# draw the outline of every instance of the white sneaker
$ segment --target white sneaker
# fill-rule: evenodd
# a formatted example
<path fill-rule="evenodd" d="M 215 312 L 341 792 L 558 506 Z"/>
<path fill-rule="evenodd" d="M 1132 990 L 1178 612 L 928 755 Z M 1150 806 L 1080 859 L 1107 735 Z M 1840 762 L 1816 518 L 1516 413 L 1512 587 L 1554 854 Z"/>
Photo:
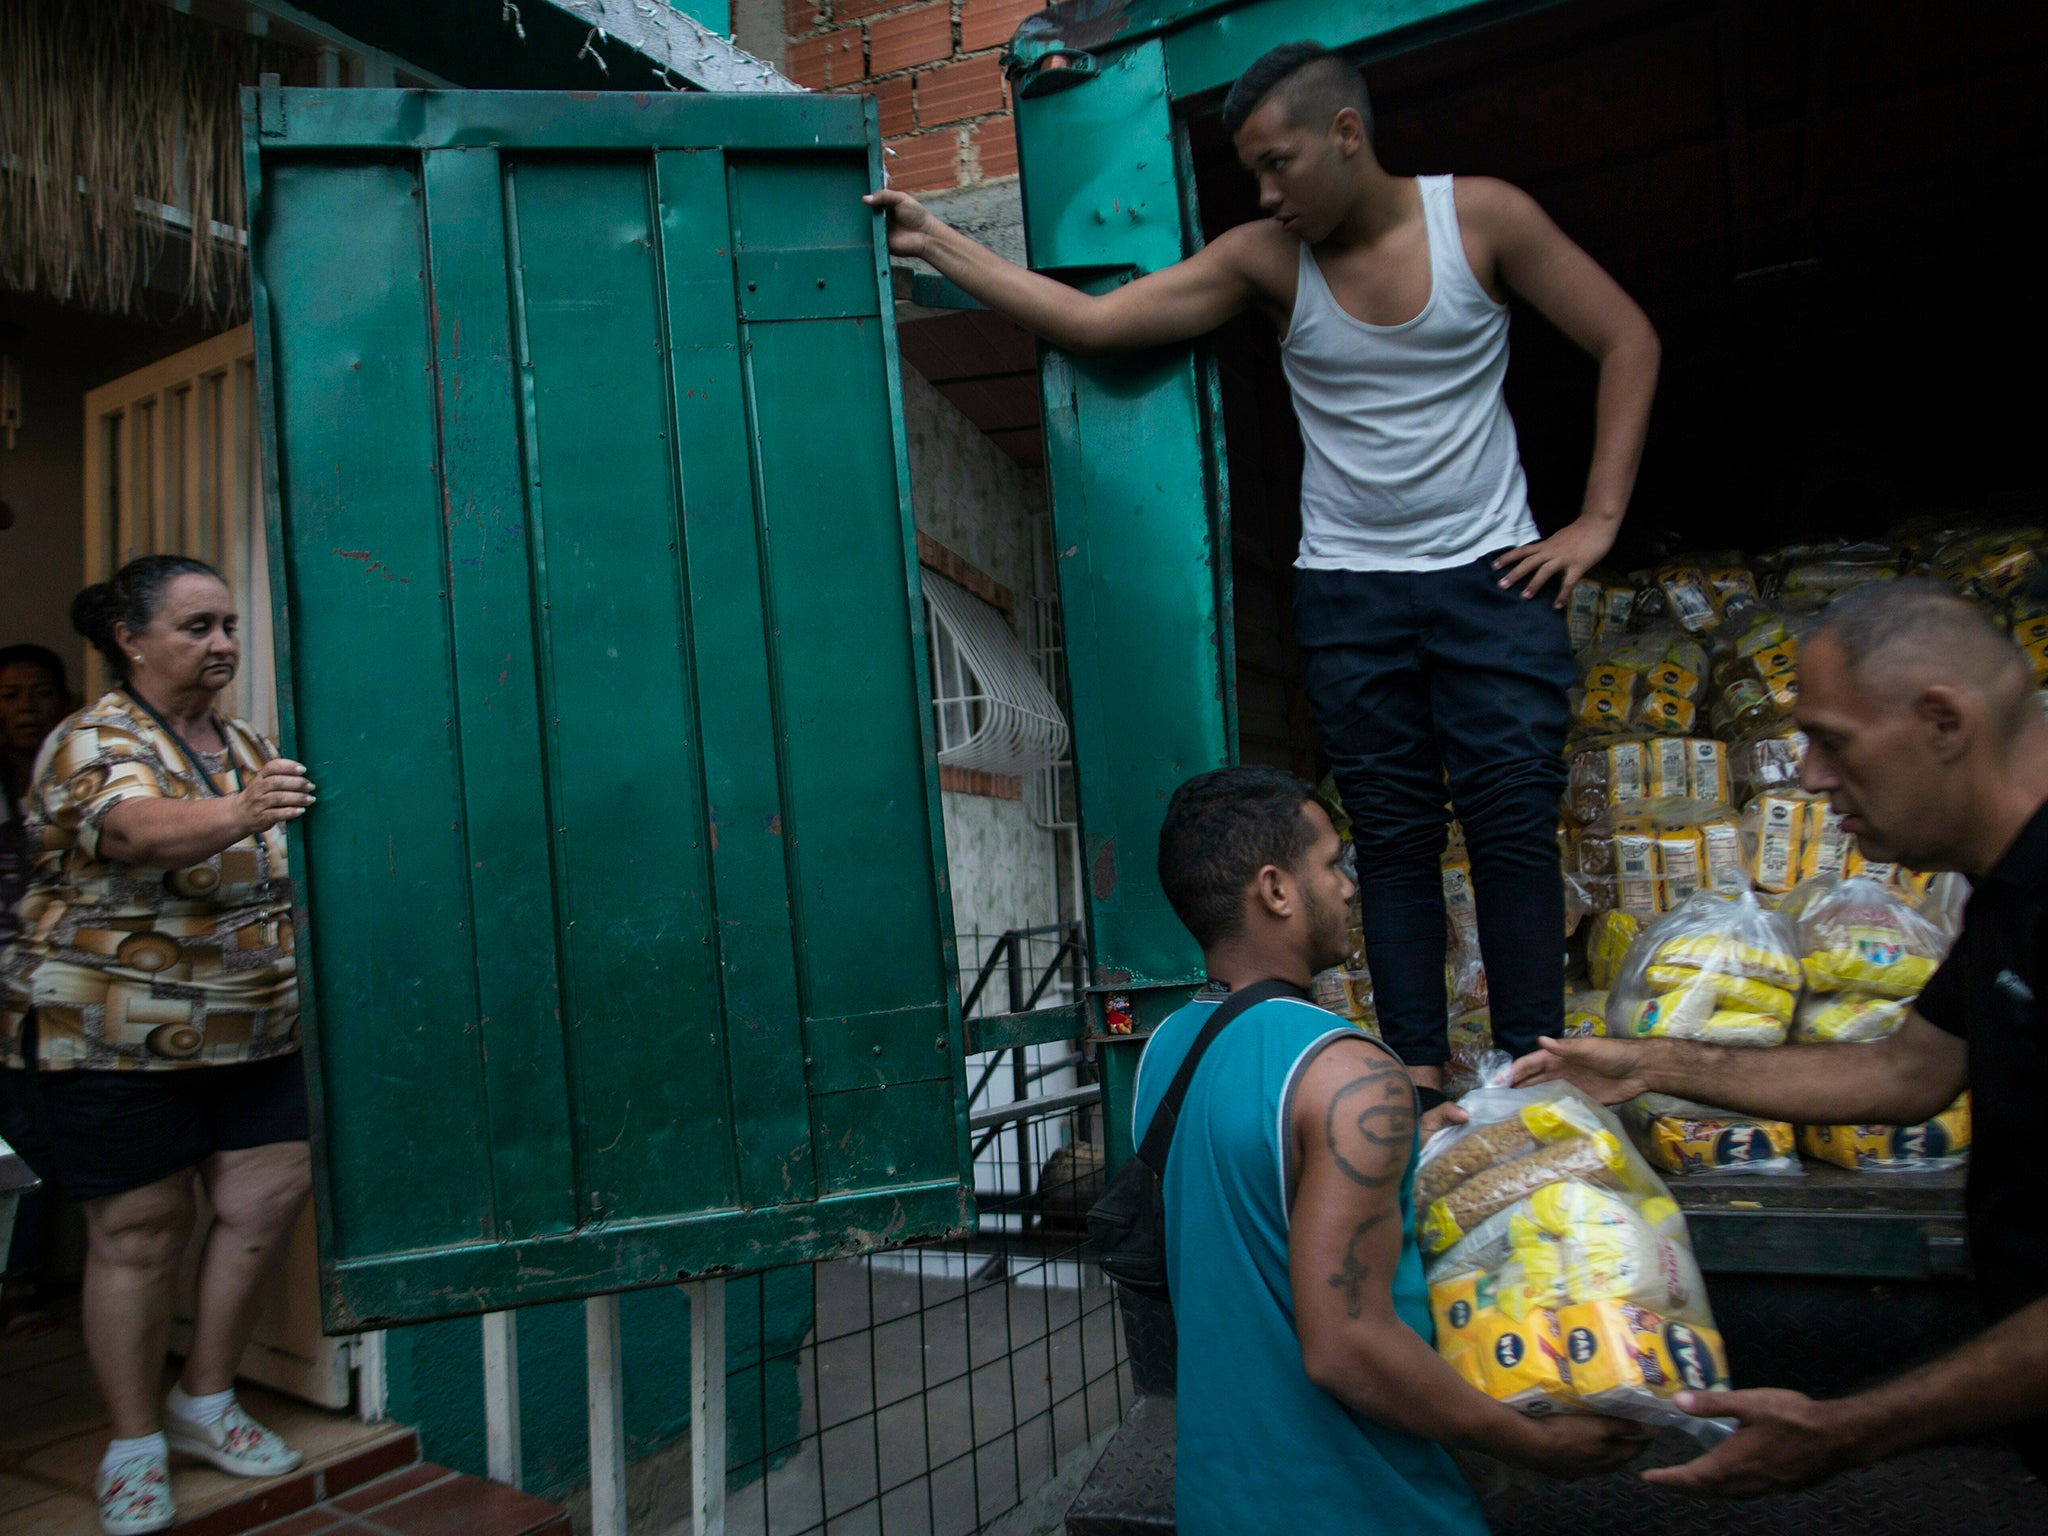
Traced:
<path fill-rule="evenodd" d="M 200 1425 L 166 1409 L 165 1434 L 171 1450 L 195 1456 L 232 1475 L 255 1478 L 275 1476 L 294 1470 L 302 1461 L 302 1454 L 290 1448 L 274 1433 L 255 1421 L 237 1402 L 231 1402 L 219 1420 L 210 1425 Z"/>
<path fill-rule="evenodd" d="M 98 1473 L 95 1483 L 100 1528 L 110 1536 L 126 1536 L 167 1530 L 176 1520 L 176 1509 L 171 1490 L 167 1456 L 146 1452 L 127 1458 Z"/>

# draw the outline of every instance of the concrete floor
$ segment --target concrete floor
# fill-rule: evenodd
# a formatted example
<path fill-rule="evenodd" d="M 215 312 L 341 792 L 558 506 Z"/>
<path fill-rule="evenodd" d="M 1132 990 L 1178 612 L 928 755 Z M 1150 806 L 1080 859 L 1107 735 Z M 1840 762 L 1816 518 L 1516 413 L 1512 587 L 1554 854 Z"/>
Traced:
<path fill-rule="evenodd" d="M 727 1531 L 733 1536 L 958 1536 L 999 1524 L 1004 1536 L 1058 1530 L 1065 1501 L 1042 1497 L 1059 1473 L 1076 1483 L 1133 1398 L 1117 1315 L 1096 1272 L 1069 1265 L 1034 1266 L 1016 1277 L 967 1282 L 954 1254 L 926 1253 L 921 1280 L 915 1253 L 821 1266 L 817 1272 L 817 1325 L 797 1358 L 803 1398 L 800 1442 L 763 1478 L 756 1467 L 735 1469 L 729 1480 Z M 688 1536 L 692 1479 L 686 1441 L 630 1467 L 628 1497 L 633 1531 L 651 1536 Z M 572 1519 L 587 1532 L 587 1497 L 569 1500 Z"/>

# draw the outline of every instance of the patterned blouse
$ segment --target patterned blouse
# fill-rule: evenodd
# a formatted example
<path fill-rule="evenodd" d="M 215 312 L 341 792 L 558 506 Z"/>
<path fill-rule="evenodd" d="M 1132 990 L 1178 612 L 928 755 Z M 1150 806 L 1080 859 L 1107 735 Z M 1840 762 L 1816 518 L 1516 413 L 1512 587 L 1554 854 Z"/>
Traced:
<path fill-rule="evenodd" d="M 174 735 L 119 688 L 65 722 L 44 746 L 28 798 L 27 832 L 32 863 L 16 941 L 0 960 L 0 1065 L 23 1066 L 22 1025 L 34 1009 L 36 1064 L 45 1071 L 79 1068 L 165 1070 L 261 1060 L 298 1049 L 298 994 L 293 950 L 292 897 L 282 825 L 242 840 L 203 862 L 171 871 L 103 859 L 99 842 L 107 813 L 124 801 L 143 798 L 204 799 L 203 771 L 220 794 L 231 794 L 277 752 L 245 722 L 216 720 L 229 750 L 192 760 Z"/>

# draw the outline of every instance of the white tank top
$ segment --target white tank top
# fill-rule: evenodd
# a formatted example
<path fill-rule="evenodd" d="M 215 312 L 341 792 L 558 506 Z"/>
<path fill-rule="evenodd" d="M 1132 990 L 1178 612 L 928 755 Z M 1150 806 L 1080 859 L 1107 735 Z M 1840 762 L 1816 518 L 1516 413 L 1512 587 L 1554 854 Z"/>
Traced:
<path fill-rule="evenodd" d="M 1281 352 L 1304 445 L 1299 568 L 1428 572 L 1449 568 L 1536 538 L 1514 426 L 1501 391 L 1508 366 L 1508 310 L 1484 290 L 1466 262 L 1453 199 L 1452 176 L 1418 177 L 1430 257 L 1431 293 L 1418 314 L 1404 323 L 1384 327 L 1359 321 L 1338 306 L 1307 243 L 1301 245 L 1296 300 Z"/>

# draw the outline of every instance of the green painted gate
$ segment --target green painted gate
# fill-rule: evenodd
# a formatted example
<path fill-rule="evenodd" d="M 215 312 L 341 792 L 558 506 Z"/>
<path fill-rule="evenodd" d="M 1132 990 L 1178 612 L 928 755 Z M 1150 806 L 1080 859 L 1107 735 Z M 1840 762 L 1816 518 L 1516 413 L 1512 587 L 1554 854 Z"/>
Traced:
<path fill-rule="evenodd" d="M 762 1267 L 957 1229 L 970 1219 L 962 1053 L 885 253 L 861 194 L 879 176 L 875 107 L 864 98 L 265 90 L 246 96 L 256 327 L 286 752 L 309 764 L 321 803 L 293 832 L 327 1326 L 336 1331 Z"/>

